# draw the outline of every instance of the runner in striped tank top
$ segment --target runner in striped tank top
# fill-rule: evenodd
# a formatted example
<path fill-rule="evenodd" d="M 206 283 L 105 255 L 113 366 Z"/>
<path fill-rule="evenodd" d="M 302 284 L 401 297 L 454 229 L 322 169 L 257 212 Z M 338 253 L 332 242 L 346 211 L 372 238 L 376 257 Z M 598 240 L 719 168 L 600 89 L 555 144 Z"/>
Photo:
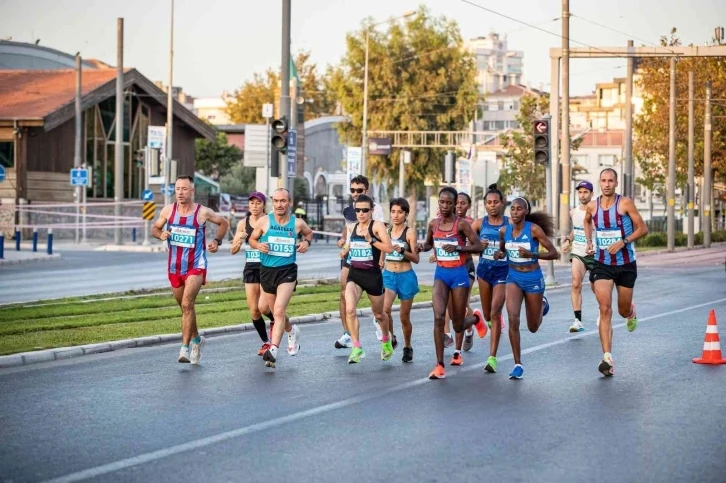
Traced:
<path fill-rule="evenodd" d="M 618 183 L 616 171 L 608 167 L 600 173 L 600 187 L 602 195 L 588 205 L 584 225 L 588 254 L 594 254 L 595 261 L 590 277 L 600 310 L 598 321 L 600 338 L 604 354 L 598 370 L 606 376 L 612 376 L 614 372 L 612 354 L 612 295 L 613 287 L 617 287 L 618 297 L 618 313 L 625 318 L 628 331 L 633 332 L 637 326 L 637 317 L 632 295 L 637 275 L 637 269 L 634 242 L 648 233 L 648 229 L 633 202 L 630 198 L 615 194 Z M 594 229 L 597 248 L 593 249 L 592 239 Z"/>
<path fill-rule="evenodd" d="M 176 202 L 162 208 L 159 218 L 152 227 L 152 236 L 168 243 L 168 275 L 173 291 L 173 295 L 182 310 L 182 342 L 178 362 L 198 364 L 201 358 L 201 350 L 205 342 L 204 337 L 199 336 L 196 322 L 195 301 L 201 287 L 206 282 L 207 262 L 205 248 L 215 254 L 224 239 L 229 227 L 228 221 L 210 209 L 194 203 L 194 179 L 190 176 L 181 176 L 176 180 L 175 189 Z M 215 239 L 205 247 L 206 239 L 206 221 L 217 224 L 218 228 Z"/>

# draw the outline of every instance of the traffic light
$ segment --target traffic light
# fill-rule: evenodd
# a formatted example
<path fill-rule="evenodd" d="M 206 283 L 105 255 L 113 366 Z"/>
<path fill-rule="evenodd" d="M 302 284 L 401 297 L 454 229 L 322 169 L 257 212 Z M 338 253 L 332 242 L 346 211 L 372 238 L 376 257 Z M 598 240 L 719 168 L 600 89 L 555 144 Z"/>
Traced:
<path fill-rule="evenodd" d="M 534 122 L 534 159 L 536 164 L 545 165 L 549 165 L 550 161 L 550 138 L 549 119 L 541 119 Z"/>
<path fill-rule="evenodd" d="M 279 119 L 274 120 L 271 125 L 272 131 L 271 143 L 273 150 L 284 153 L 286 154 L 288 143 L 288 121 L 286 116 L 284 116 Z"/>

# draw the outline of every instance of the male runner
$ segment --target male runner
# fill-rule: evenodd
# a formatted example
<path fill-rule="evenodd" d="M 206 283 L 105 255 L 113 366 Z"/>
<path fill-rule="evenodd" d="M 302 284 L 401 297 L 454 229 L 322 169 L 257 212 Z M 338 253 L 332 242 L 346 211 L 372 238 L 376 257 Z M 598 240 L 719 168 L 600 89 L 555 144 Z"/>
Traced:
<path fill-rule="evenodd" d="M 216 253 L 226 234 L 229 224 L 227 220 L 207 207 L 194 203 L 194 179 L 190 176 L 178 176 L 175 186 L 176 203 L 165 205 L 152 228 L 152 236 L 168 243 L 168 275 L 173 291 L 173 295 L 182 310 L 182 344 L 177 362 L 197 364 L 201 361 L 201 350 L 205 343 L 205 338 L 199 335 L 196 322 L 195 301 L 201 287 L 206 282 L 207 260 L 205 251 L 206 221 L 217 224 L 218 228 L 215 239 L 206 247 L 211 253 Z"/>
<path fill-rule="evenodd" d="M 612 355 L 612 296 L 613 286 L 617 289 L 619 314 L 626 319 L 626 327 L 630 333 L 637 328 L 637 318 L 635 305 L 632 301 L 634 287 L 637 276 L 636 256 L 634 242 L 648 233 L 648 229 L 632 200 L 615 192 L 618 183 L 616 171 L 611 168 L 606 168 L 600 174 L 600 187 L 602 195 L 588 205 L 584 221 L 584 225 L 588 254 L 594 253 L 595 262 L 590 277 L 599 306 L 599 333 L 604 354 L 598 370 L 606 376 L 614 376 L 614 367 Z M 592 242 L 593 228 L 595 232 L 597 245 L 595 250 Z"/>
<path fill-rule="evenodd" d="M 562 248 L 564 252 L 571 251 L 570 258 L 572 279 L 571 298 L 575 319 L 569 330 L 572 333 L 585 331 L 582 321 L 582 282 L 587 271 L 592 269 L 594 262 L 593 254 L 587 254 L 587 239 L 585 235 L 584 222 L 587 207 L 592 199 L 593 191 L 593 185 L 587 181 L 582 181 L 577 184 L 576 190 L 580 205 L 570 210 L 570 215 L 573 226 L 571 233 L 564 240 Z"/>
<path fill-rule="evenodd" d="M 369 188 L 369 181 L 365 176 L 359 175 L 351 179 L 350 184 L 350 192 L 352 200 L 351 204 L 343 210 L 344 219 L 346 225 L 342 231 L 342 235 L 337 244 L 339 248 L 343 247 L 349 238 L 353 228 L 357 222 L 354 206 L 355 202 L 361 194 L 368 194 Z M 347 323 L 345 295 L 348 275 L 350 267 L 347 258 L 341 259 L 341 290 L 340 295 L 339 310 L 344 333 L 335 343 L 335 347 L 339 349 L 352 347 L 352 341 Z M 379 204 L 375 204 L 373 210 L 373 221 L 385 222 L 383 210 Z M 376 327 L 376 334 L 379 340 L 383 339 L 379 323 L 374 319 L 374 324 Z M 394 336 L 394 347 L 396 345 Z"/>
<path fill-rule="evenodd" d="M 273 310 L 274 319 L 278 321 L 287 321 L 285 325 L 278 323 L 274 325 L 272 336 L 271 347 L 264 352 L 263 359 L 267 367 L 275 367 L 277 352 L 285 327 L 289 322 L 286 313 L 287 306 L 297 284 L 296 252 L 306 253 L 311 245 L 313 232 L 304 221 L 290 214 L 291 198 L 288 190 L 281 188 L 272 193 L 273 211 L 268 217 L 260 219 L 249 240 L 250 247 L 261 251 L 260 282 L 268 304 Z M 300 349 L 298 328 L 296 324 L 289 329 L 287 352 L 292 356 L 296 355 Z M 298 232 L 303 235 L 303 240 L 296 244 Z"/>

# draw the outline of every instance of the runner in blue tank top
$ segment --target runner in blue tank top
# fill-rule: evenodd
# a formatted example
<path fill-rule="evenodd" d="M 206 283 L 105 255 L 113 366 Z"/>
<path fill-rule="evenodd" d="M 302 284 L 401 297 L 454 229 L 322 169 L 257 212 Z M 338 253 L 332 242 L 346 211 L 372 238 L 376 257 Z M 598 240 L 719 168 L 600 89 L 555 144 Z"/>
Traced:
<path fill-rule="evenodd" d="M 230 225 L 226 219 L 208 208 L 194 203 L 194 179 L 190 176 L 179 176 L 175 183 L 175 194 L 176 202 L 165 206 L 161 211 L 159 218 L 152 227 L 152 236 L 168 243 L 169 248 L 168 263 L 168 274 L 174 297 L 182 310 L 182 344 L 177 362 L 197 364 L 201 361 L 201 351 L 206 339 L 199 335 L 196 322 L 195 302 L 201 286 L 205 284 L 207 270 L 205 248 L 212 253 L 217 253 Z M 207 220 L 219 226 L 214 240 L 206 246 L 205 229 Z"/>
<path fill-rule="evenodd" d="M 478 233 L 484 249 L 480 256 L 477 268 L 478 283 L 483 314 L 491 330 L 490 347 L 490 353 L 485 370 L 490 373 L 495 373 L 497 368 L 497 361 L 496 357 L 501 334 L 505 325 L 502 313 L 505 300 L 506 288 L 506 281 L 509 270 L 509 259 L 495 260 L 494 255 L 499 249 L 500 229 L 509 224 L 509 218 L 503 215 L 506 206 L 503 193 L 494 184 L 489 187 L 485 197 L 487 215 L 480 219 L 474 221 L 472 228 Z"/>
<path fill-rule="evenodd" d="M 528 329 L 533 333 L 537 332 L 542 322 L 543 316 L 547 314 L 549 307 L 547 300 L 544 296 L 545 284 L 543 275 L 538 260 L 555 260 L 559 255 L 550 239 L 554 234 L 553 219 L 544 212 L 532 213 L 530 202 L 521 196 L 513 200 L 510 209 L 510 224 L 500 229 L 500 250 L 494 256 L 495 260 L 509 259 L 509 269 L 506 288 L 506 304 L 509 321 L 509 335 L 515 366 L 509 375 L 510 379 L 521 379 L 523 375 L 523 367 L 521 363 L 520 327 L 520 313 L 523 300 L 525 305 Z M 540 244 L 546 249 L 546 253 L 539 253 Z"/>
<path fill-rule="evenodd" d="M 634 242 L 648 233 L 648 229 L 632 200 L 615 192 L 618 185 L 617 174 L 612 168 L 606 168 L 600 174 L 600 182 L 601 196 L 589 204 L 585 216 L 585 232 L 587 240 L 587 254 L 594 253 L 595 262 L 590 274 L 590 279 L 600 308 L 598 321 L 600 338 L 604 354 L 598 370 L 606 376 L 611 376 L 615 373 L 612 355 L 612 295 L 613 287 L 617 288 L 619 314 L 625 318 L 628 331 L 633 332 L 637 326 L 637 318 L 633 296 L 634 287 L 637 276 L 637 269 Z M 593 249 L 592 236 L 595 230 L 596 249 Z"/>
<path fill-rule="evenodd" d="M 288 329 L 288 354 L 295 356 L 299 350 L 299 330 L 296 325 L 291 327 L 286 313 L 286 309 L 297 284 L 296 252 L 306 253 L 311 245 L 313 232 L 303 220 L 290 214 L 292 201 L 288 190 L 281 188 L 272 193 L 273 211 L 268 217 L 261 218 L 249 239 L 250 248 L 261 251 L 260 283 L 268 304 L 273 310 L 274 319 L 279 322 L 273 328 L 271 347 L 264 352 L 263 357 L 266 367 L 275 367 L 277 352 L 284 330 Z M 297 242 L 298 234 L 302 234 L 304 240 Z M 285 324 L 279 323 L 284 320 Z"/>

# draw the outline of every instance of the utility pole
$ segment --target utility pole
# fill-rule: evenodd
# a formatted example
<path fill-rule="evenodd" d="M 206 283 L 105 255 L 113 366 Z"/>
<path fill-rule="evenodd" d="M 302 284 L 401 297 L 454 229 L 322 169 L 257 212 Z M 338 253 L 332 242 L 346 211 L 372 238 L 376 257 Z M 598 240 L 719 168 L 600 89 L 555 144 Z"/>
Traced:
<path fill-rule="evenodd" d="M 712 133 L 711 99 L 712 91 L 712 85 L 710 80 L 706 82 L 705 103 L 704 138 L 704 189 L 701 197 L 704 214 L 703 233 L 703 242 L 705 248 L 709 248 L 711 244 L 711 204 L 713 200 L 712 191 L 711 153 Z"/>
<path fill-rule="evenodd" d="M 675 247 L 675 200 L 676 178 L 676 156 L 675 152 L 676 136 L 675 132 L 676 122 L 676 61 L 675 57 L 670 57 L 670 99 L 669 122 L 669 163 L 668 168 L 667 191 L 667 251 L 673 252 Z"/>
<path fill-rule="evenodd" d="M 562 0 L 562 101 L 563 105 L 562 110 L 562 125 L 561 150 L 562 156 L 561 160 L 562 170 L 562 193 L 560 197 L 559 220 L 559 228 L 560 236 L 564 236 L 569 230 L 570 221 L 567 215 L 569 208 L 569 199 L 571 179 L 570 164 L 570 132 L 569 95 L 570 87 L 569 80 L 570 54 L 569 50 L 570 44 L 569 33 L 570 35 L 569 22 L 570 18 L 569 5 L 569 0 Z M 564 251 L 561 255 L 563 260 L 567 260 Z"/>
<path fill-rule="evenodd" d="M 281 59 L 281 92 L 279 106 L 279 111 L 282 116 L 288 115 L 291 111 L 290 103 L 290 42 L 291 20 L 291 0 L 282 0 L 282 36 Z M 279 156 L 280 168 L 279 172 L 280 174 L 279 182 L 281 188 L 288 189 L 288 174 L 287 170 L 288 166 L 286 156 Z"/>
<path fill-rule="evenodd" d="M 556 167 L 557 159 L 555 150 L 551 146 L 551 151 L 549 161 L 546 166 L 546 209 L 550 210 L 553 206 L 552 166 L 553 162 Z M 557 284 L 554 271 L 554 260 L 547 260 L 547 273 L 545 282 L 546 286 L 552 286 Z M 550 137 L 551 141 L 550 145 L 554 143 L 557 137 L 557 130 L 552 128 L 552 117 L 549 113 L 542 117 L 550 121 L 551 136 Z M 552 92 L 550 97 L 550 101 L 552 104 L 554 98 L 554 102 L 557 102 L 557 86 L 551 86 Z M 485 187 L 488 187 L 487 181 L 485 177 Z"/>
<path fill-rule="evenodd" d="M 114 214 L 115 218 L 114 233 L 114 243 L 119 246 L 122 242 L 121 235 L 121 227 L 118 223 L 121 215 L 121 203 L 124 197 L 123 189 L 124 183 L 123 134 L 124 118 L 123 114 L 124 98 L 123 47 L 123 38 L 124 22 L 123 18 L 118 18 L 117 23 L 117 64 L 116 87 L 116 111 L 114 165 Z"/>
<path fill-rule="evenodd" d="M 632 150 L 633 152 L 633 129 L 632 125 L 633 117 L 632 98 L 633 92 L 634 58 L 628 55 L 627 62 L 626 73 L 625 128 L 625 151 L 623 185 L 623 194 L 628 197 L 633 198 L 634 194 L 633 188 L 634 184 Z M 629 51 L 634 45 L 632 39 L 628 40 L 627 44 Z"/>
<path fill-rule="evenodd" d="M 694 93 L 694 71 L 688 72 L 688 187 L 687 210 L 688 222 L 687 237 L 687 247 L 691 250 L 694 246 L 694 198 L 695 194 L 694 173 Z"/>
<path fill-rule="evenodd" d="M 166 143 L 163 163 L 164 179 L 164 206 L 170 204 L 170 196 L 168 192 L 168 187 L 171 181 L 170 177 L 171 163 L 173 156 L 172 144 L 173 138 L 173 66 L 174 44 L 174 0 L 171 0 L 170 35 L 169 66 L 169 78 L 167 90 L 167 112 L 166 135 Z"/>
<path fill-rule="evenodd" d="M 75 103 L 75 135 L 74 158 L 74 167 L 79 168 L 81 165 L 81 145 L 82 123 L 81 103 L 82 77 L 81 71 L 82 67 L 82 60 L 79 52 L 76 56 L 76 80 Z M 82 187 L 78 186 L 75 189 L 76 219 L 75 242 L 77 245 L 80 240 L 80 232 L 78 224 L 79 220 L 81 196 Z M 85 204 L 83 209 L 85 212 Z"/>

